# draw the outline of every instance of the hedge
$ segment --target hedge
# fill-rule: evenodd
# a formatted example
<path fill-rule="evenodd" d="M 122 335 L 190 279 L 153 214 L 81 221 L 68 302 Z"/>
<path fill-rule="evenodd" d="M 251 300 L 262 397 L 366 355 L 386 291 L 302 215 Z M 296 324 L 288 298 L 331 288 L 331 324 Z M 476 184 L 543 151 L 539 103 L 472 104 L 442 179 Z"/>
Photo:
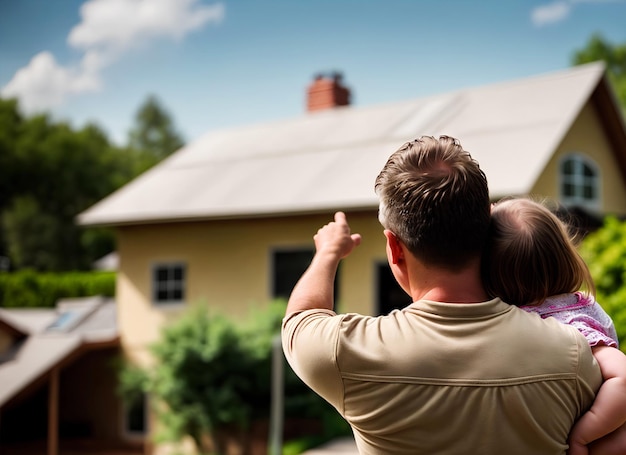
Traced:
<path fill-rule="evenodd" d="M 87 272 L 41 273 L 29 270 L 7 273 L 0 273 L 0 307 L 54 307 L 57 301 L 62 298 L 83 297 L 99 295 L 113 297 L 115 292 L 115 272 L 105 271 Z"/>

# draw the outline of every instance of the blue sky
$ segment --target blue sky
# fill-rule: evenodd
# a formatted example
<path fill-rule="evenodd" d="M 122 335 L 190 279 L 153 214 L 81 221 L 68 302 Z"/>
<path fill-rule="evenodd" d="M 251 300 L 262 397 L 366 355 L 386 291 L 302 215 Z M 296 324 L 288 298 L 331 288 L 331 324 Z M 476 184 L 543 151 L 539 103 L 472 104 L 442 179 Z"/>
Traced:
<path fill-rule="evenodd" d="M 22 110 L 27 114 L 43 110 L 78 127 L 89 121 L 99 124 L 115 142 L 124 143 L 137 110 L 150 93 L 158 96 L 186 140 L 191 140 L 209 130 L 299 116 L 305 112 L 305 90 L 316 72 L 341 71 L 352 92 L 353 104 L 361 106 L 412 98 L 569 68 L 573 52 L 585 45 L 594 32 L 614 44 L 626 43 L 626 0 L 376 0 L 290 0 L 220 0 L 0 0 L 0 96 L 19 98 Z"/>

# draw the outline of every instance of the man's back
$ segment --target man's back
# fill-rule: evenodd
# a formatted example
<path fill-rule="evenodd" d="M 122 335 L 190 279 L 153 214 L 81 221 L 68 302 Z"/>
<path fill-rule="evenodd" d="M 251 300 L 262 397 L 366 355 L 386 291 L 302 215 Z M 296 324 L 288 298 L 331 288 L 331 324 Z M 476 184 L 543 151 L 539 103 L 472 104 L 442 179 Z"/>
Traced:
<path fill-rule="evenodd" d="M 601 380 L 600 372 L 585 340 L 575 329 L 525 313 L 498 300 L 475 304 L 451 304 L 421 301 L 386 317 L 374 318 L 348 314 L 337 316 L 326 310 L 314 310 L 289 316 L 284 324 L 283 341 L 286 355 L 299 376 L 313 389 L 335 406 L 353 427 L 358 447 L 362 454 L 552 454 L 564 454 L 568 433 L 575 419 L 590 406 Z"/>
<path fill-rule="evenodd" d="M 490 455 L 513 454 L 564 454 L 568 434 L 575 419 L 590 406 L 602 376 L 585 340 L 575 329 L 529 315 L 498 300 L 489 301 L 479 272 L 491 222 L 491 202 L 485 173 L 456 138 L 423 136 L 404 144 L 389 157 L 375 181 L 375 191 L 379 198 L 379 217 L 386 240 L 387 259 L 395 280 L 415 303 L 403 311 L 380 318 L 334 314 L 334 281 L 339 263 L 361 243 L 361 236 L 351 231 L 344 212 L 336 212 L 333 220 L 314 234 L 316 254 L 290 295 L 283 327 L 283 345 L 288 359 L 298 375 L 336 408 L 353 426 L 358 447 L 362 454 L 473 454 Z"/>

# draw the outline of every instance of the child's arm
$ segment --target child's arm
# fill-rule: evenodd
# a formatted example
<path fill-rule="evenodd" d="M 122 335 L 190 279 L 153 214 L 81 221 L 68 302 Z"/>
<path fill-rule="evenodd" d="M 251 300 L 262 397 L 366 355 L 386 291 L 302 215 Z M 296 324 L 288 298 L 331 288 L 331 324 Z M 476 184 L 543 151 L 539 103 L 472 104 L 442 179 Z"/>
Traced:
<path fill-rule="evenodd" d="M 570 434 L 570 448 L 567 455 L 585 455 L 589 453 L 588 444 L 605 436 L 622 426 L 626 421 L 626 355 L 615 348 L 603 346 L 592 347 L 594 356 L 599 363 L 604 381 L 591 407 L 578 421 L 574 426 Z M 591 451 L 592 454 L 600 454 L 607 455 L 611 453 L 594 447 Z M 625 453 L 616 451 L 616 455 Z M 622 432 L 623 437 L 626 433 Z"/>

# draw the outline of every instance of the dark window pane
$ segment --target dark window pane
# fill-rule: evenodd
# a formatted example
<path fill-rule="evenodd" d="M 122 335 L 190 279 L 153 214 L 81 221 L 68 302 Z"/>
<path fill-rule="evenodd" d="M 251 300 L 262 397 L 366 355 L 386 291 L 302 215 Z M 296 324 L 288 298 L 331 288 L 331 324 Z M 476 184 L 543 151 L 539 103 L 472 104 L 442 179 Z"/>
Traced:
<path fill-rule="evenodd" d="M 168 276 L 168 273 L 167 268 L 161 267 L 156 269 L 156 279 L 158 282 L 162 282 L 167 280 Z"/>
<path fill-rule="evenodd" d="M 568 175 L 572 175 L 574 172 L 574 161 L 570 159 L 567 159 L 563 164 L 562 168 L 563 174 Z"/>
<path fill-rule="evenodd" d="M 142 395 L 142 398 L 135 401 L 127 410 L 127 431 L 134 433 L 145 433 L 147 429 L 146 426 L 145 399 Z"/>
<path fill-rule="evenodd" d="M 385 315 L 396 309 L 400 309 L 405 307 L 412 302 L 411 298 L 400 286 L 397 282 L 388 264 L 378 264 L 377 271 L 377 283 L 378 287 L 377 310 L 378 315 Z"/>
<path fill-rule="evenodd" d="M 562 163 L 562 196 L 565 200 L 565 202 L 573 205 L 580 204 L 587 205 L 596 201 L 599 196 L 598 190 L 599 180 L 592 162 L 581 156 L 573 156 Z"/>
<path fill-rule="evenodd" d="M 185 266 L 179 264 L 157 265 L 154 270 L 154 280 L 153 285 L 155 301 L 160 302 L 182 301 L 184 299 L 185 277 Z"/>
<path fill-rule="evenodd" d="M 293 288 L 301 276 L 308 267 L 313 257 L 313 250 L 298 250 L 300 251 L 280 252 L 275 252 L 274 257 L 273 296 L 276 298 L 288 298 Z"/>

